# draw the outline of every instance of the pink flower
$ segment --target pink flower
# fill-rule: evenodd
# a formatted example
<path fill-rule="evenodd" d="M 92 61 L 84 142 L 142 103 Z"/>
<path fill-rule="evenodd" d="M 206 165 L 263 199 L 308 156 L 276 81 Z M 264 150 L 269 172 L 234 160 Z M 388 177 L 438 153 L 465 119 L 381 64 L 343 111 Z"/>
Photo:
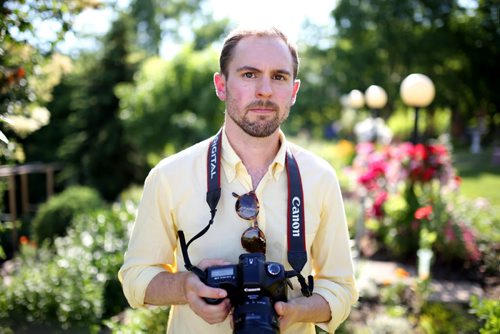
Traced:
<path fill-rule="evenodd" d="M 481 258 L 481 254 L 477 246 L 475 238 L 471 229 L 467 228 L 467 227 L 462 225 L 461 228 L 462 234 L 462 238 L 464 242 L 468 257 L 471 261 L 478 262 Z"/>
<path fill-rule="evenodd" d="M 456 240 L 456 236 L 451 222 L 449 220 L 447 223 L 444 231 L 445 239 L 448 242 L 452 242 Z"/>

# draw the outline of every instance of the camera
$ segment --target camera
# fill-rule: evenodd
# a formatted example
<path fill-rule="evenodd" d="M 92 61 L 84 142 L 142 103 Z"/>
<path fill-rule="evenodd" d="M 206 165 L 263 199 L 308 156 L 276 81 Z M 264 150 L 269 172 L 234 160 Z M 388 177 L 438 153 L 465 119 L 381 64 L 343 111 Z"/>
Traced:
<path fill-rule="evenodd" d="M 234 334 L 260 333 L 264 334 L 271 333 L 279 333 L 279 325 L 278 316 L 274 309 L 274 304 L 278 301 L 287 301 L 287 274 L 282 264 L 274 262 L 266 262 L 264 254 L 260 253 L 240 254 L 238 264 L 234 265 L 214 266 L 206 269 L 206 278 L 205 285 L 226 290 L 231 303 L 234 308 L 233 315 Z M 220 304 L 221 299 L 204 298 L 208 304 Z"/>

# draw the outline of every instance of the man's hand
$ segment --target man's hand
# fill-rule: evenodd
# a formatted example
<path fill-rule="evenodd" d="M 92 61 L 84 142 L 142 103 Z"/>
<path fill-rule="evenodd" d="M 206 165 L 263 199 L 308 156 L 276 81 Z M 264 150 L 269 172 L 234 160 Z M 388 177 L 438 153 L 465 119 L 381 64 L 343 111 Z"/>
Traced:
<path fill-rule="evenodd" d="M 296 322 L 309 322 L 316 323 L 329 321 L 331 317 L 330 309 L 328 304 L 324 298 L 317 294 L 314 294 L 310 297 L 301 297 L 293 299 L 286 303 L 284 302 L 276 302 L 274 306 L 275 310 L 279 317 L 280 331 L 284 331 Z"/>
<path fill-rule="evenodd" d="M 221 322 L 225 320 L 229 313 L 231 308 L 230 302 L 227 298 L 227 293 L 224 289 L 213 288 L 206 285 L 193 273 L 188 273 L 184 286 L 184 294 L 188 304 L 194 312 L 208 323 L 213 324 Z M 231 263 L 221 260 L 204 260 L 199 263 L 198 267 L 204 271 L 207 267 L 218 265 L 226 265 Z M 207 298 L 224 299 L 220 304 L 215 305 L 207 304 L 203 297 Z"/>
<path fill-rule="evenodd" d="M 293 300 L 287 303 L 283 302 L 276 302 L 274 308 L 279 317 L 280 332 L 284 331 L 294 323 L 301 321 L 298 317 L 297 307 L 293 306 Z"/>

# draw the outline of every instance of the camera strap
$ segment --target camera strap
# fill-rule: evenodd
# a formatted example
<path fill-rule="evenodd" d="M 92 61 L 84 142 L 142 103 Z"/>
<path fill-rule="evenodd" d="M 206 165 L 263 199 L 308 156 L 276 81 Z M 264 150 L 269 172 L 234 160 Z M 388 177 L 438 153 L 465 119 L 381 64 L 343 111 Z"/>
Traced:
<path fill-rule="evenodd" d="M 297 276 L 301 287 L 302 294 L 307 297 L 312 296 L 313 286 L 313 278 L 309 275 L 307 284 L 304 277 L 300 273 L 307 261 L 307 256 L 305 238 L 304 199 L 300 172 L 296 161 L 289 148 L 287 148 L 285 162 L 285 167 L 287 172 L 288 188 L 288 207 L 287 211 L 288 225 L 287 229 L 288 253 L 288 261 L 293 269 L 289 277 Z M 184 259 L 186 269 L 192 271 L 199 276 L 204 274 L 201 270 L 191 264 L 187 251 L 188 246 L 195 240 L 205 234 L 213 223 L 221 193 L 221 154 L 222 128 L 210 143 L 208 151 L 207 162 L 207 189 L 206 200 L 211 212 L 211 217 L 207 226 L 195 236 L 186 244 L 183 231 L 178 232 L 182 252 Z"/>

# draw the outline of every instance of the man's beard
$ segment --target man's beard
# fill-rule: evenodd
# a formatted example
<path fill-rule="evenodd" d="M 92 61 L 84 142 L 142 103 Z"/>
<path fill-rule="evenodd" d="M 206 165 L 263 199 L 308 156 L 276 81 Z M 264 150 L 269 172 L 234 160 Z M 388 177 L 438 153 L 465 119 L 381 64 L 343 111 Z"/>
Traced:
<path fill-rule="evenodd" d="M 269 101 L 256 101 L 248 105 L 245 109 L 244 116 L 240 117 L 237 112 L 236 102 L 235 104 L 229 95 L 228 97 L 227 104 L 227 112 L 230 118 L 247 134 L 254 137 L 267 137 L 274 133 L 285 120 L 288 117 L 289 111 L 287 111 L 280 117 L 279 106 L 273 102 Z M 270 115 L 268 114 L 260 116 L 257 116 L 257 120 L 251 121 L 248 117 L 249 109 L 258 108 L 273 109 L 273 116 L 269 119 Z"/>

